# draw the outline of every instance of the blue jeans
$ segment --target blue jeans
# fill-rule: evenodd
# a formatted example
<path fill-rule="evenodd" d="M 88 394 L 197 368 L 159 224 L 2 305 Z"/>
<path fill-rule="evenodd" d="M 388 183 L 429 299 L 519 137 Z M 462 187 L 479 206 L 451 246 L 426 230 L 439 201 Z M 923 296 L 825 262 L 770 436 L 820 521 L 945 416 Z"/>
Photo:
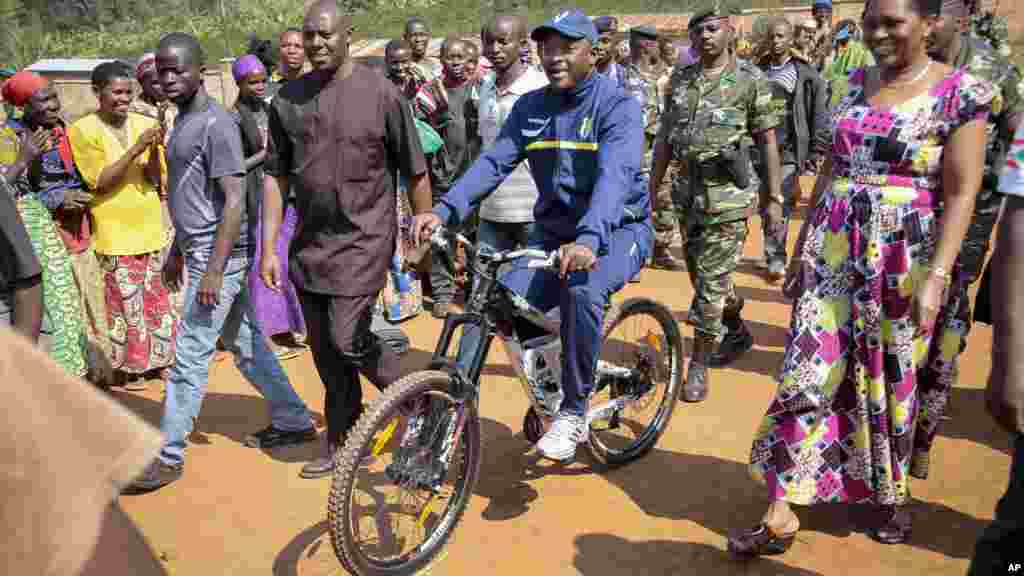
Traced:
<path fill-rule="evenodd" d="M 993 521 L 984 531 L 976 546 L 974 557 L 969 568 L 968 576 L 983 576 L 999 574 L 1010 574 L 1009 566 L 1024 564 L 1024 551 L 1021 546 L 1024 542 L 1024 434 L 1018 434 L 1016 438 L 1013 459 L 1007 491 L 998 503 Z"/>
<path fill-rule="evenodd" d="M 594 375 L 601 345 L 605 309 L 612 295 L 623 287 L 637 272 L 650 255 L 654 239 L 653 228 L 649 222 L 640 222 L 627 225 L 614 231 L 610 237 L 607 253 L 598 256 L 596 268 L 590 272 L 576 272 L 569 274 L 565 281 L 559 278 L 557 272 L 527 267 L 527 258 L 512 262 L 512 269 L 499 281 L 507 288 L 520 295 L 540 311 L 546 313 L 556 307 L 560 308 L 560 329 L 563 348 L 562 385 L 564 396 L 560 411 L 583 415 L 594 383 Z M 556 250 L 562 242 L 545 234 L 537 227 L 529 240 L 528 247 L 547 251 Z M 473 354 L 467 349 L 467 358 Z"/>
<path fill-rule="evenodd" d="M 536 225 L 532 222 L 518 223 L 505 223 L 486 220 L 481 218 L 479 223 L 477 235 L 477 246 L 485 245 L 497 252 L 517 249 L 525 247 L 534 231 Z M 466 371 L 472 356 L 481 344 L 482 337 L 480 328 L 476 326 L 464 325 L 462 337 L 459 342 L 456 363 L 459 368 Z M 474 288 L 478 281 L 474 280 Z"/>
<path fill-rule="evenodd" d="M 226 267 L 218 305 L 211 307 L 196 302 L 197 291 L 207 265 L 191 258 L 185 259 L 188 279 L 183 316 L 177 333 L 175 361 L 168 374 L 161 427 L 165 442 L 159 457 L 166 465 L 179 465 L 183 464 L 186 440 L 193 428 L 207 388 L 209 369 L 219 337 L 227 349 L 233 353 L 237 367 L 249 382 L 260 391 L 269 403 L 271 424 L 277 429 L 285 431 L 305 430 L 312 426 L 311 416 L 304 402 L 299 398 L 273 352 L 268 347 L 264 336 L 254 320 L 247 291 L 248 258 L 235 256 L 230 259 Z"/>

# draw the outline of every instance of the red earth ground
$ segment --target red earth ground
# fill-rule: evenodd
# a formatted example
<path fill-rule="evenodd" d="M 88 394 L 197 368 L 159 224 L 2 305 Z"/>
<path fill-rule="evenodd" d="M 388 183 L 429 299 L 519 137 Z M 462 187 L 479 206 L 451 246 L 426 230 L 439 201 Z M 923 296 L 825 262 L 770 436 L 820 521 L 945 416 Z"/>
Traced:
<path fill-rule="evenodd" d="M 564 470 L 535 466 L 520 429 L 527 402 L 500 349 L 492 352 L 482 385 L 481 415 L 484 450 L 479 482 L 467 513 L 444 557 L 429 570 L 434 574 L 635 576 L 646 575 L 846 575 L 964 574 L 976 540 L 1005 488 L 1010 461 L 1008 440 L 983 411 L 983 394 L 991 347 L 991 330 L 983 325 L 974 328 L 952 400 L 952 420 L 945 422 L 933 452 L 931 479 L 913 482 L 915 530 L 907 545 L 884 546 L 851 529 L 844 506 L 799 510 L 804 529 L 785 556 L 744 563 L 733 562 L 724 551 L 727 532 L 757 522 L 767 501 L 745 470 L 751 439 L 776 387 L 771 376 L 780 363 L 790 308 L 777 287 L 764 282 L 752 263 L 760 255 L 761 234 L 755 217 L 737 282 L 747 302 L 746 315 L 755 338 L 755 348 L 730 368 L 716 371 L 710 397 L 700 405 L 679 404 L 667 432 L 648 457 L 607 474 L 591 472 L 586 458 Z M 228 361 L 212 366 L 209 390 L 188 452 L 186 472 L 180 481 L 156 493 L 120 499 L 125 510 L 137 522 L 166 572 L 177 576 L 236 575 L 317 576 L 345 574 L 332 552 L 325 519 L 329 480 L 302 480 L 297 471 L 319 448 L 315 445 L 265 452 L 244 447 L 242 438 L 267 423 L 266 405 Z M 639 294 L 661 300 L 681 318 L 693 294 L 685 273 L 645 270 L 640 284 L 630 284 L 616 299 Z M 402 362 L 408 372 L 425 366 L 441 324 L 426 314 L 403 325 L 414 346 Z M 323 391 L 308 353 L 284 364 L 300 394 L 319 415 L 323 412 Z M 161 391 L 155 386 L 145 393 L 118 392 L 115 397 L 154 424 L 160 421 Z M 146 574 L 139 564 L 125 573 Z"/>

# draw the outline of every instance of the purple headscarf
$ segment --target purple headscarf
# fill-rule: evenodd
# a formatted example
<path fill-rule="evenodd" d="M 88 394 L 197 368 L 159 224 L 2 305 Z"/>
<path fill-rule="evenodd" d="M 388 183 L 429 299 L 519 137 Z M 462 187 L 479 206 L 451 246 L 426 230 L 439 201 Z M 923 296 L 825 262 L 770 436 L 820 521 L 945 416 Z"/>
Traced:
<path fill-rule="evenodd" d="M 235 82 L 238 83 L 251 74 L 258 72 L 266 73 L 265 67 L 256 55 L 248 54 L 236 60 L 232 67 L 232 72 Z"/>
<path fill-rule="evenodd" d="M 139 59 L 136 69 L 136 76 L 139 81 L 141 81 L 144 75 L 151 70 L 155 70 L 156 66 L 156 57 L 154 52 L 148 52 Z"/>

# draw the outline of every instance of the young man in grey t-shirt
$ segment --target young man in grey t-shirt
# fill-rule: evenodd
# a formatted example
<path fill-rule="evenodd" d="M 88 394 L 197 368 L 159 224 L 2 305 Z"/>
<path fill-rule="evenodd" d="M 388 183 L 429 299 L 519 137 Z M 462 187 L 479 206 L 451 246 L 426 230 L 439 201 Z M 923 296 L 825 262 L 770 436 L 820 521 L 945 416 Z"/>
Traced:
<path fill-rule="evenodd" d="M 157 69 L 164 92 L 180 108 L 167 148 L 169 208 L 177 235 L 164 271 L 164 281 L 173 286 L 178 286 L 183 267 L 189 276 L 183 317 L 177 334 L 175 362 L 169 373 L 161 426 L 166 441 L 154 463 L 125 491 L 137 493 L 155 490 L 181 477 L 185 445 L 199 412 L 208 381 L 209 367 L 219 337 L 233 353 L 240 372 L 268 399 L 272 425 L 245 438 L 246 445 L 263 448 L 313 441 L 317 436 L 309 413 L 254 322 L 246 288 L 250 261 L 243 186 L 244 165 L 239 126 L 230 114 L 207 95 L 202 85 L 203 53 L 195 38 L 184 33 L 172 33 L 162 38 L 157 56 Z"/>

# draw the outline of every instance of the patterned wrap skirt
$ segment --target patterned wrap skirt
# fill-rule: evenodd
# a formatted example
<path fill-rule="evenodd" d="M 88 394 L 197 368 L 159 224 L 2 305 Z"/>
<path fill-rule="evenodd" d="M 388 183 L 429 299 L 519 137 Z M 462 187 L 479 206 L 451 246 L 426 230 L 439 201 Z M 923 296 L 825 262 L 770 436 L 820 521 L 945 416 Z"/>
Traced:
<path fill-rule="evenodd" d="M 162 279 L 162 259 L 159 251 L 145 254 L 113 256 L 100 254 L 99 259 L 104 276 L 106 303 L 110 333 L 112 368 L 126 373 L 141 374 L 170 366 L 174 359 L 175 341 L 178 317 L 170 298 L 170 293 Z"/>
<path fill-rule="evenodd" d="M 76 377 L 83 377 L 88 373 L 87 356 L 87 334 L 79 289 L 75 281 L 71 260 L 49 211 L 34 195 L 24 195 L 17 200 L 17 207 L 42 269 L 44 324 L 48 331 L 50 357 L 68 373 Z"/>

